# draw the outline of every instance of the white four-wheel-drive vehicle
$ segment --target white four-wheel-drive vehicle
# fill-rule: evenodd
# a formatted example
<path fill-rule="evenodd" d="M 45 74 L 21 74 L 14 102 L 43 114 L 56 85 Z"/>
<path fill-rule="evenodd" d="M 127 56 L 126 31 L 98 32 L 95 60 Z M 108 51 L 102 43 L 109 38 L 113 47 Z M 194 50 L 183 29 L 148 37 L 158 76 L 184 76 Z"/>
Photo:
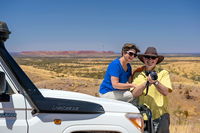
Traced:
<path fill-rule="evenodd" d="M 4 43 L 7 39 L 10 33 L 5 22 L 0 22 L 0 133 L 139 133 L 143 132 L 143 119 L 138 108 L 137 108 L 129 103 L 122 102 L 115 100 L 105 99 L 79 93 L 66 91 L 43 89 L 39 89 L 35 86 L 18 65 L 10 55 L 4 47 Z"/>

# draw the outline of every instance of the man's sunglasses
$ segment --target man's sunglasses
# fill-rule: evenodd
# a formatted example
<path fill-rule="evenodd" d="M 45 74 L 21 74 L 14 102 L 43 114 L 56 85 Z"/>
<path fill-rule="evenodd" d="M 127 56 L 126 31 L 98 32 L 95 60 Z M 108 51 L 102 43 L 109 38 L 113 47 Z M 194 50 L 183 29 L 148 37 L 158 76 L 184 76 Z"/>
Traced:
<path fill-rule="evenodd" d="M 131 56 L 137 57 L 137 53 L 127 51 L 127 55 L 128 53 L 130 57 Z"/>
<path fill-rule="evenodd" d="M 146 55 L 145 57 L 144 55 L 144 58 L 149 59 L 153 59 L 153 60 L 157 58 L 157 56 L 150 56 Z"/>

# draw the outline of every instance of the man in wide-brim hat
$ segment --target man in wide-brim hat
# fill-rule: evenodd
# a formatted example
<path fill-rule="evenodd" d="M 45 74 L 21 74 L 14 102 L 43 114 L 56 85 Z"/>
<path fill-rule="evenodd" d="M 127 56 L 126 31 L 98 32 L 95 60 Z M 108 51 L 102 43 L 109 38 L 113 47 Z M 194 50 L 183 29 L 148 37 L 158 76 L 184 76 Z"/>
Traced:
<path fill-rule="evenodd" d="M 139 54 L 138 56 L 139 60 L 143 62 L 144 63 L 145 58 L 149 58 L 147 59 L 152 58 L 157 60 L 157 62 L 156 64 L 158 64 L 164 60 L 164 56 L 160 55 L 159 56 L 155 47 L 148 47 L 144 54 Z"/>
<path fill-rule="evenodd" d="M 169 92 L 172 92 L 172 87 L 170 79 L 169 72 L 160 68 L 159 69 L 155 66 L 160 63 L 164 60 L 164 56 L 158 54 L 156 48 L 154 47 L 148 47 L 145 52 L 146 53 L 138 55 L 139 60 L 143 62 L 144 66 L 134 71 L 133 76 L 134 74 L 134 79 L 133 83 L 139 86 L 135 87 L 137 88 L 132 89 L 132 93 L 134 97 L 139 97 L 139 104 L 143 104 L 150 108 L 152 112 L 152 116 L 154 123 L 158 123 L 158 128 L 156 133 L 169 133 L 169 123 L 170 125 L 169 118 L 169 114 L 167 109 L 167 105 L 168 99 L 167 101 L 167 96 Z M 157 80 L 155 77 L 155 71 L 157 74 Z M 154 74 L 154 76 L 152 76 L 152 70 Z"/>

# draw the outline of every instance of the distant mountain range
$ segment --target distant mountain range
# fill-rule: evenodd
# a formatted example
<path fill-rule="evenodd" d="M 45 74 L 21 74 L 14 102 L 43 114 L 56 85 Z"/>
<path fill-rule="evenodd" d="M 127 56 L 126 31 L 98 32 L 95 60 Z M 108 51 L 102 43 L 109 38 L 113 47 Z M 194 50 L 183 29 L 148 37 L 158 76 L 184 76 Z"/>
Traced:
<path fill-rule="evenodd" d="M 115 55 L 115 52 L 111 51 L 102 51 L 86 50 L 83 50 L 79 51 L 29 51 L 15 52 L 11 52 L 11 55 L 14 56 L 29 56 L 38 57 L 38 56 L 44 57 L 48 56 L 46 57 L 53 56 L 95 56 L 110 55 Z"/>
<path fill-rule="evenodd" d="M 15 52 L 11 52 L 11 55 L 17 57 L 48 57 L 63 57 L 61 56 L 67 57 L 78 56 L 82 56 L 86 57 L 86 56 L 90 57 L 95 56 L 93 57 L 102 56 L 118 56 L 122 53 L 119 53 L 111 51 L 103 51 L 87 50 L 82 50 L 78 51 L 29 51 Z M 166 56 L 171 57 L 200 57 L 200 53 L 162 53 L 160 54 Z"/>

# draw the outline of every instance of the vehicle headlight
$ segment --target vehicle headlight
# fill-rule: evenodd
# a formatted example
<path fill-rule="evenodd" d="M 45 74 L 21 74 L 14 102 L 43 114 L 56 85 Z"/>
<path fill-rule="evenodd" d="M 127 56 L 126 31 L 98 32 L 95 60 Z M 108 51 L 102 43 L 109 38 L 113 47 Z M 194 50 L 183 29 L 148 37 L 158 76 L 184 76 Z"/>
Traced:
<path fill-rule="evenodd" d="M 135 126 L 143 132 L 144 130 L 144 121 L 141 114 L 137 113 L 127 113 L 126 116 Z"/>

